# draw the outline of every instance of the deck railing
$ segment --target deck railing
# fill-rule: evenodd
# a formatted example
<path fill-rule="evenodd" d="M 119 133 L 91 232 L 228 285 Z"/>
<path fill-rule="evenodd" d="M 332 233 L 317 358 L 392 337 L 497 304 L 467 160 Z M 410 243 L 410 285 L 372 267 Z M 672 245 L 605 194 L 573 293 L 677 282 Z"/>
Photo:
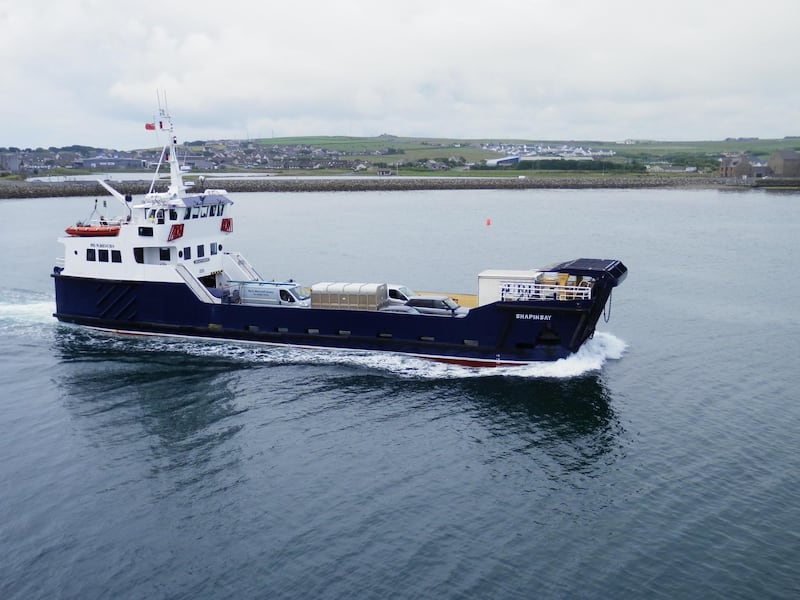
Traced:
<path fill-rule="evenodd" d="M 213 303 L 218 304 L 222 301 L 213 295 L 211 293 L 195 276 L 191 274 L 189 270 L 182 264 L 175 265 L 175 269 L 180 276 L 186 283 L 199 300 L 205 303 Z"/>
<path fill-rule="evenodd" d="M 591 282 L 585 281 L 577 285 L 559 285 L 557 281 L 529 282 L 515 282 L 501 282 L 500 291 L 500 301 L 560 300 L 591 299 Z"/>
<path fill-rule="evenodd" d="M 252 265 L 240 252 L 226 252 L 225 254 L 233 260 L 249 278 L 252 281 L 258 281 L 262 279 L 259 274 Z"/>

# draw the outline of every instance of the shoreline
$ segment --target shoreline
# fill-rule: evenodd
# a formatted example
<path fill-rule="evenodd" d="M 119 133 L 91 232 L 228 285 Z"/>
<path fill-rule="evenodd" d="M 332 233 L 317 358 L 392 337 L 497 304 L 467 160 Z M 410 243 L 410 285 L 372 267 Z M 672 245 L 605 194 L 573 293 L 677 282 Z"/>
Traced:
<path fill-rule="evenodd" d="M 418 178 L 392 177 L 362 179 L 329 177 L 238 179 L 216 178 L 204 181 L 207 188 L 221 188 L 231 193 L 252 192 L 306 192 L 335 191 L 339 192 L 378 191 L 517 189 L 634 189 L 660 188 L 695 189 L 752 187 L 750 183 L 733 182 L 717 177 L 665 177 L 661 176 L 627 177 L 553 177 L 539 178 L 533 177 L 519 178 L 461 177 Z M 71 181 L 48 183 L 40 182 L 0 181 L 0 199 L 13 199 L 79 196 L 108 196 L 108 192 L 97 181 Z M 123 194 L 141 195 L 147 193 L 150 187 L 150 181 L 115 181 L 112 186 Z M 168 183 L 165 179 L 156 185 L 158 191 L 166 191 Z"/>

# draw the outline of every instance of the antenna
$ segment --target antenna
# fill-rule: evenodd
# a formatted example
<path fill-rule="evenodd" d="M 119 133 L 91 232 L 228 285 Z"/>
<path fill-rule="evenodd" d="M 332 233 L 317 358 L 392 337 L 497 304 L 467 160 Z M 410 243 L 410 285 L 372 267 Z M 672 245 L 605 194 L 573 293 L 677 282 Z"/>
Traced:
<path fill-rule="evenodd" d="M 160 91 L 156 89 L 158 109 L 159 111 L 159 116 L 169 118 L 169 113 L 166 90 Z"/>

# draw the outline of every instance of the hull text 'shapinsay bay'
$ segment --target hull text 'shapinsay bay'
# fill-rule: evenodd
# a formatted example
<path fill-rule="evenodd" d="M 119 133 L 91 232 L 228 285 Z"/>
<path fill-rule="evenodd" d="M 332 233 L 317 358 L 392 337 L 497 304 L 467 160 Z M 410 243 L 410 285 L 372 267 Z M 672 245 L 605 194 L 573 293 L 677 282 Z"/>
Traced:
<path fill-rule="evenodd" d="M 165 193 L 151 191 L 137 201 L 100 182 L 121 204 L 122 217 L 112 218 L 94 214 L 94 218 L 66 229 L 64 258 L 53 270 L 58 320 L 121 333 L 187 336 L 311 347 L 391 352 L 473 366 L 512 365 L 563 358 L 575 352 L 592 334 L 614 287 L 624 280 L 628 269 L 618 260 L 580 258 L 535 270 L 489 270 L 478 274 L 477 296 L 413 295 L 403 286 L 384 283 L 324 282 L 305 287 L 292 282 L 265 281 L 243 256 L 227 248 L 233 231 L 233 203 L 222 189 L 191 190 L 184 184 L 177 155 L 177 143 L 168 113 L 162 109 L 157 127 L 170 135 L 161 157 L 170 167 L 170 186 Z"/>

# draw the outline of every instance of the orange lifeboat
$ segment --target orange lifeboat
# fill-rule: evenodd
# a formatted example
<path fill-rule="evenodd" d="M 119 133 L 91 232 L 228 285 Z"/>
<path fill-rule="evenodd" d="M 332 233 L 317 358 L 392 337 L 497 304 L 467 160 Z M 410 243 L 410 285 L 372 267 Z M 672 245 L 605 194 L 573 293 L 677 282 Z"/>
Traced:
<path fill-rule="evenodd" d="M 110 237 L 117 236 L 120 230 L 120 225 L 76 225 L 65 228 L 65 232 L 70 236 L 87 237 Z"/>

